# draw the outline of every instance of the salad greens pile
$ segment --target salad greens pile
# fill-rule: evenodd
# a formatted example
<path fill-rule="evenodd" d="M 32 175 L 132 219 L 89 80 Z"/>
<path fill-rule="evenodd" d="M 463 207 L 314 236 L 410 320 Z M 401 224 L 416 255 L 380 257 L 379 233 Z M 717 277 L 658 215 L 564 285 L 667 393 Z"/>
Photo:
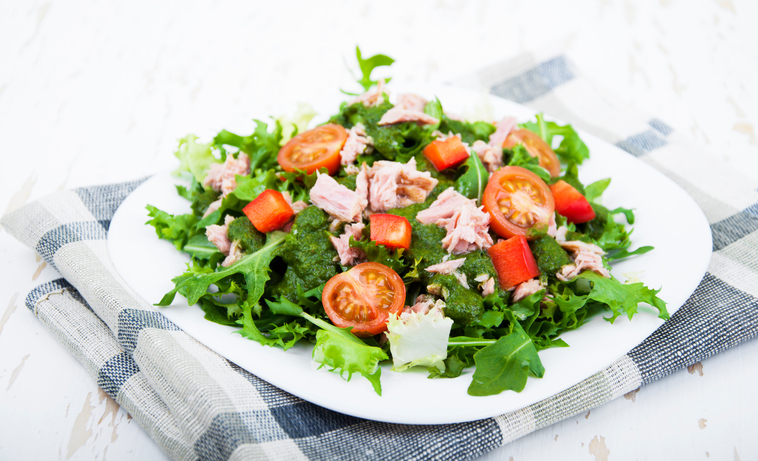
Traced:
<path fill-rule="evenodd" d="M 265 345 L 287 349 L 302 341 L 314 344 L 313 360 L 348 380 L 357 373 L 368 379 L 380 395 L 381 362 L 402 354 L 414 357 L 408 366 L 428 366 L 429 378 L 456 378 L 475 365 L 468 393 L 477 396 L 524 390 L 528 376 L 542 377 L 545 372 L 537 352 L 545 348 L 569 346 L 560 338 L 562 333 L 579 328 L 595 314 L 606 314 L 610 323 L 623 314 L 631 318 L 641 303 L 657 308 L 660 318 L 668 318 L 665 304 L 653 290 L 640 283 L 622 283 L 587 270 L 566 283 L 553 275 L 572 260 L 554 238 L 544 233 L 529 242 L 545 288 L 513 304 L 510 292 L 498 288 L 485 298 L 476 287 L 464 288 L 453 275 L 433 274 L 424 269 L 449 257 L 440 244 L 446 230 L 433 224 L 423 225 L 414 218 L 449 187 L 480 203 L 490 175 L 475 153 L 457 168 L 437 172 L 421 151 L 435 139 L 434 131 L 459 133 L 463 142 L 487 141 L 496 128 L 488 121 L 459 121 L 446 116 L 438 99 L 426 104 L 425 112 L 441 121 L 437 125 L 420 126 L 409 121 L 381 127 L 377 123 L 393 105 L 386 100 L 376 107 L 343 103 L 329 121 L 349 129 L 360 122 L 373 140 L 373 151 L 357 158 L 357 165 L 383 160 L 405 162 L 415 158 L 419 171 L 427 171 L 440 182 L 424 202 L 387 212 L 408 218 L 413 230 L 410 250 L 391 250 L 366 238 L 349 243 L 365 252 L 368 260 L 386 265 L 398 273 L 406 284 L 406 305 L 413 305 L 417 295 L 433 292 L 444 299 L 444 317 L 420 319 L 391 327 L 389 343 L 377 337 L 360 338 L 330 322 L 321 302 L 325 282 L 350 268 L 341 266 L 329 237 L 337 236 L 325 211 L 311 205 L 296 215 L 290 231 L 258 232 L 241 210 L 267 188 L 290 194 L 292 201 L 307 200 L 317 174 L 283 172 L 276 156 L 287 140 L 305 129 L 313 114 L 307 111 L 289 119 L 255 120 L 256 129 L 247 136 L 223 130 L 207 144 L 190 135 L 180 140 L 176 155 L 180 163 L 177 173 L 188 181 L 176 187 L 177 193 L 189 201 L 192 212 L 175 216 L 148 205 L 149 221 L 158 235 L 191 257 L 186 271 L 173 279 L 175 286 L 157 305 L 169 307 L 178 293 L 201 308 L 210 321 L 239 328 L 238 334 Z M 549 184 L 563 179 L 585 196 L 597 215 L 585 224 L 573 224 L 556 213 L 557 225 L 567 226 L 569 239 L 596 244 L 606 252 L 603 261 L 607 269 L 609 262 L 652 250 L 645 246 L 632 251 L 628 224 L 634 224 L 634 211 L 624 208 L 608 209 L 599 203 L 610 178 L 586 185 L 578 179 L 578 167 L 590 152 L 572 127 L 545 120 L 540 113 L 535 120 L 518 125 L 536 133 L 553 147 L 563 166 L 560 177 L 554 179 L 522 145 L 503 150 L 504 164 L 525 167 Z M 203 183 L 211 165 L 246 153 L 250 160 L 250 175 L 236 177 L 237 188 L 223 198 L 220 208 L 204 216 L 210 205 L 222 196 Z M 228 228 L 229 238 L 238 242 L 245 255 L 230 267 L 221 267 L 224 256 L 206 236 L 207 226 L 223 224 L 228 215 L 236 218 Z M 472 251 L 459 269 L 470 281 L 481 274 L 498 277 L 487 251 Z M 375 67 L 392 65 L 393 59 L 379 54 L 363 60 L 359 48 L 356 52 L 362 76 L 357 80 L 366 91 L 378 82 L 370 77 Z M 440 345 L 447 354 L 417 357 L 402 344 Z M 334 179 L 354 190 L 356 176 L 341 168 Z M 443 323 L 449 321 L 450 337 L 438 335 Z"/>

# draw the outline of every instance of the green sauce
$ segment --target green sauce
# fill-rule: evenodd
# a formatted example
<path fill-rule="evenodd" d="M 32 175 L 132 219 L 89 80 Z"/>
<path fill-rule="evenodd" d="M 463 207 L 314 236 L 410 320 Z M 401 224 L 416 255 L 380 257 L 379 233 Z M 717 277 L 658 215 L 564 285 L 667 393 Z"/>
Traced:
<path fill-rule="evenodd" d="M 572 263 L 566 251 L 562 249 L 560 245 L 553 237 L 544 234 L 538 238 L 529 242 L 530 248 L 534 256 L 541 273 L 548 276 L 553 277 L 564 265 Z"/>
<path fill-rule="evenodd" d="M 315 206 L 309 206 L 297 215 L 291 230 L 286 237 L 282 252 L 282 257 L 287 264 L 287 268 L 282 279 L 271 288 L 272 295 L 282 295 L 293 301 L 297 299 L 298 286 L 304 291 L 320 286 L 337 273 L 333 259 L 338 255 L 328 237 L 329 222 L 327 214 Z"/>
<path fill-rule="evenodd" d="M 246 216 L 242 216 L 235 219 L 229 226 L 227 232 L 229 240 L 234 241 L 239 241 L 241 250 L 246 253 L 252 253 L 258 250 L 264 246 L 266 238 L 264 234 L 258 231 L 249 220 Z"/>

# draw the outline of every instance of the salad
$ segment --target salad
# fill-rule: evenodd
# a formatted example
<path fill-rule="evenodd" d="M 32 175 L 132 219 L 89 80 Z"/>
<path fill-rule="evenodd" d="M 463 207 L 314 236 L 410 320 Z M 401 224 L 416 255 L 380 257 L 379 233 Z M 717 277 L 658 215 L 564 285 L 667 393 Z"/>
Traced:
<path fill-rule="evenodd" d="M 633 250 L 627 225 L 635 223 L 633 209 L 608 209 L 599 203 L 610 178 L 585 185 L 578 179 L 578 166 L 590 156 L 588 148 L 570 125 L 560 125 L 537 114 L 536 120 L 465 120 L 444 110 L 441 101 L 414 94 L 391 95 L 384 80 L 371 80 L 373 69 L 394 62 L 383 54 L 364 59 L 357 49 L 363 93 L 351 95 L 324 124 L 308 128 L 314 113 L 307 111 L 267 123 L 257 120 L 254 133 L 244 136 L 222 130 L 207 144 L 190 135 L 180 140 L 176 155 L 181 163 L 176 173 L 188 180 L 176 192 L 190 202 L 191 214 L 171 215 L 148 204 L 149 221 L 158 235 L 191 257 L 186 271 L 172 279 L 175 286 L 157 305 L 170 306 L 177 293 L 201 307 L 207 320 L 239 328 L 238 333 L 261 344 L 289 349 L 299 342 L 313 342 L 313 360 L 348 380 L 356 373 L 366 378 L 381 396 L 381 362 L 391 360 L 393 372 L 425 366 L 431 378 L 457 378 L 475 366 L 467 393 L 477 396 L 524 390 L 528 376 L 543 377 L 544 371 L 538 352 L 549 347 L 567 347 L 560 334 L 580 327 L 593 316 L 606 314 L 610 324 L 621 314 L 632 318 L 641 303 L 652 306 L 667 320 L 666 303 L 642 283 L 622 283 L 610 273 L 610 262 L 651 251 L 646 245 Z"/>

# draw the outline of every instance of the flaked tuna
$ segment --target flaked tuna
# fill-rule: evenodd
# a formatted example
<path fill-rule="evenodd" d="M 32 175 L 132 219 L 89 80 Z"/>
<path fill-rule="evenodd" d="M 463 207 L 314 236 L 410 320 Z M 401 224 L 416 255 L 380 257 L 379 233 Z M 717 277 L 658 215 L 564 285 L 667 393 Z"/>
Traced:
<path fill-rule="evenodd" d="M 372 138 L 366 134 L 364 126 L 360 123 L 358 123 L 349 130 L 347 139 L 344 146 L 340 152 L 341 162 L 343 166 L 353 165 L 358 155 L 366 153 L 373 144 Z"/>
<path fill-rule="evenodd" d="M 450 253 L 457 254 L 464 254 L 478 249 L 480 250 L 488 248 L 494 244 L 489 233 L 489 223 L 490 215 L 483 211 L 483 207 L 477 207 L 475 199 L 469 199 L 456 191 L 452 187 L 445 190 L 431 205 L 427 210 L 423 210 L 417 214 L 416 219 L 423 224 L 435 224 L 446 229 L 447 233 L 441 242 L 443 247 Z"/>
<path fill-rule="evenodd" d="M 451 274 L 459 268 L 465 263 L 466 258 L 462 258 L 458 259 L 445 261 L 428 267 L 427 266 L 426 271 L 431 273 L 435 273 L 447 275 Z"/>
<path fill-rule="evenodd" d="M 606 278 L 610 278 L 610 272 L 603 265 L 602 257 L 605 253 L 599 246 L 581 241 L 565 241 L 559 242 L 562 248 L 563 248 L 572 254 L 573 263 L 563 266 L 556 276 L 560 281 L 570 281 L 582 272 L 586 270 L 592 271 Z"/>
<path fill-rule="evenodd" d="M 494 147 L 484 141 L 478 140 L 472 144 L 471 149 L 480 159 L 488 172 L 492 173 L 498 170 L 503 164 L 503 156 L 502 147 Z"/>
<path fill-rule="evenodd" d="M 327 174 L 317 173 L 317 178 L 316 182 L 310 191 L 310 199 L 313 204 L 327 213 L 336 219 L 345 222 L 361 221 L 361 214 L 365 206 L 357 193 L 338 183 L 332 177 Z"/>
<path fill-rule="evenodd" d="M 361 166 L 365 171 L 365 183 L 361 171 L 356 179 L 356 192 L 368 191 L 367 196 L 369 208 L 374 213 L 386 211 L 393 208 L 400 208 L 425 201 L 428 195 L 439 182 L 433 178 L 429 172 L 419 172 L 416 168 L 415 158 L 411 158 L 409 162 L 405 164 L 389 161 L 376 161 L 369 169 L 365 165 Z"/>
<path fill-rule="evenodd" d="M 489 140 L 489 144 L 494 147 L 498 147 L 502 149 L 505 140 L 512 130 L 516 127 L 517 123 L 517 119 L 514 117 L 506 116 L 500 121 L 496 123 L 496 131 L 490 135 Z"/>
<path fill-rule="evenodd" d="M 223 198 L 235 189 L 237 185 L 235 175 L 245 176 L 250 174 L 250 162 L 248 156 L 244 153 L 240 152 L 236 160 L 232 155 L 228 155 L 224 163 L 216 163 L 212 164 L 203 182 L 203 186 L 210 186 L 213 190 L 221 192 Z"/>
<path fill-rule="evenodd" d="M 240 247 L 240 242 L 236 240 L 232 241 L 229 249 L 229 253 L 221 264 L 222 267 L 227 267 L 235 263 L 240 260 L 244 253 L 242 251 Z"/>
<path fill-rule="evenodd" d="M 385 102 L 385 97 L 389 97 L 389 91 L 384 89 L 385 81 L 380 79 L 377 83 L 377 87 L 362 94 L 350 101 L 349 105 L 360 103 L 367 107 L 379 106 Z"/>
<path fill-rule="evenodd" d="M 514 291 L 511 297 L 511 301 L 515 303 L 545 288 L 536 277 L 531 279 L 523 282 L 516 286 Z"/>
<path fill-rule="evenodd" d="M 517 121 L 515 117 L 506 117 L 496 124 L 496 131 L 490 135 L 488 144 L 479 140 L 475 141 L 471 148 L 481 160 L 487 170 L 492 173 L 498 170 L 503 164 L 503 158 L 502 147 L 505 140 L 509 133 L 516 127 Z"/>
<path fill-rule="evenodd" d="M 340 260 L 340 264 L 344 266 L 349 266 L 357 264 L 364 261 L 366 257 L 365 253 L 360 248 L 352 248 L 349 244 L 351 235 L 354 240 L 361 240 L 363 236 L 362 231 L 365 226 L 362 222 L 354 224 L 349 224 L 345 226 L 344 231 L 339 237 L 330 236 L 330 240 L 337 251 Z"/>
<path fill-rule="evenodd" d="M 414 111 L 423 112 L 428 101 L 422 97 L 416 94 L 410 93 L 404 94 L 399 94 L 397 98 L 397 102 L 394 106 L 400 108 Z"/>
<path fill-rule="evenodd" d="M 444 309 L 446 303 L 442 300 L 438 299 L 431 295 L 420 295 L 416 298 L 414 306 L 405 306 L 403 310 L 405 314 L 415 313 L 423 315 L 427 314 L 431 309 L 435 308 Z"/>
<path fill-rule="evenodd" d="M 384 114 L 378 123 L 379 126 L 383 126 L 388 125 L 405 122 L 414 122 L 422 125 L 435 124 L 439 123 L 439 120 L 421 111 L 410 110 L 397 107 L 393 107 Z"/>
<path fill-rule="evenodd" d="M 474 278 L 474 280 L 480 283 L 478 287 L 482 290 L 482 296 L 485 297 L 495 292 L 495 281 L 493 277 L 487 274 L 481 274 Z"/>
<path fill-rule="evenodd" d="M 229 224 L 235 219 L 233 216 L 227 215 L 225 218 L 225 223 L 222 225 L 209 225 L 206 229 L 206 235 L 209 241 L 215 245 L 222 254 L 228 256 L 230 251 L 231 242 L 228 238 L 227 232 Z"/>

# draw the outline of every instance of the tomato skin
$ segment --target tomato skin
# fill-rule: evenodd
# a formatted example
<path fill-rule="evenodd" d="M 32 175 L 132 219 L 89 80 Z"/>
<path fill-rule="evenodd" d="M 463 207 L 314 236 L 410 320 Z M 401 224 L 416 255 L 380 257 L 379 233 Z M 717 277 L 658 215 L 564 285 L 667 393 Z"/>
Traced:
<path fill-rule="evenodd" d="M 573 187 L 562 179 L 549 186 L 554 196 L 556 212 L 566 217 L 568 221 L 577 224 L 588 222 L 597 216 L 587 199 Z"/>
<path fill-rule="evenodd" d="M 308 175 L 322 168 L 327 168 L 330 175 L 334 175 L 339 170 L 340 164 L 340 153 L 347 139 L 347 132 L 344 127 L 336 124 L 326 124 L 296 135 L 281 148 L 277 157 L 277 161 L 286 172 L 293 172 L 297 170 L 305 170 Z"/>
<path fill-rule="evenodd" d="M 404 217 L 388 214 L 374 214 L 370 216 L 370 239 L 378 244 L 383 245 L 391 249 L 399 248 L 410 249 L 412 232 L 412 228 L 408 220 Z"/>
<path fill-rule="evenodd" d="M 275 190 L 267 189 L 247 205 L 242 210 L 257 230 L 264 233 L 279 229 L 294 216 L 294 212 L 281 193 Z"/>
<path fill-rule="evenodd" d="M 503 145 L 504 148 L 510 149 L 521 143 L 530 155 L 539 159 L 539 165 L 546 169 L 552 178 L 560 175 L 560 163 L 558 158 L 553 150 L 538 134 L 526 129 L 514 129 L 506 138 Z"/>
<path fill-rule="evenodd" d="M 460 138 L 453 136 L 445 140 L 436 140 L 426 146 L 422 154 L 433 164 L 437 171 L 441 171 L 448 168 L 456 166 L 466 160 L 470 155 Z"/>
<path fill-rule="evenodd" d="M 482 202 L 484 209 L 491 215 L 490 226 L 493 231 L 502 237 L 509 238 L 518 235 L 524 235 L 528 239 L 536 238 L 530 231 L 534 229 L 546 229 L 553 214 L 555 207 L 553 196 L 547 184 L 535 174 L 530 171 L 518 166 L 506 166 L 491 175 L 483 195 Z"/>
<path fill-rule="evenodd" d="M 335 275 L 325 284 L 322 296 L 323 305 L 327 315 L 334 325 L 343 328 L 352 327 L 352 333 L 360 337 L 366 337 L 375 335 L 387 330 L 387 323 L 390 314 L 399 314 L 403 308 L 406 294 L 405 285 L 401 277 L 393 270 L 383 264 L 372 262 L 367 262 L 355 266 L 346 272 Z"/>
<path fill-rule="evenodd" d="M 501 240 L 495 245 L 489 248 L 488 252 L 497 273 L 501 288 L 507 290 L 523 282 L 540 275 L 540 271 L 526 239 L 523 235 L 517 235 L 505 240 Z"/>

